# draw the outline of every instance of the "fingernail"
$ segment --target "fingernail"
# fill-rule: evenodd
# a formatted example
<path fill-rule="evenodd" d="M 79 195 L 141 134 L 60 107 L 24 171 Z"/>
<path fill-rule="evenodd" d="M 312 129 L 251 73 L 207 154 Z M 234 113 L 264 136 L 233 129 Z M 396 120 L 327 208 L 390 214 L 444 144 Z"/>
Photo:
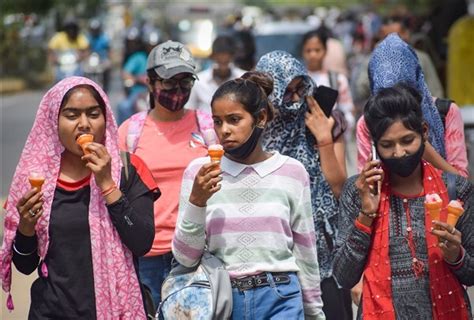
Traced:
<path fill-rule="evenodd" d="M 431 233 L 434 229 L 432 226 L 430 229 Z"/>

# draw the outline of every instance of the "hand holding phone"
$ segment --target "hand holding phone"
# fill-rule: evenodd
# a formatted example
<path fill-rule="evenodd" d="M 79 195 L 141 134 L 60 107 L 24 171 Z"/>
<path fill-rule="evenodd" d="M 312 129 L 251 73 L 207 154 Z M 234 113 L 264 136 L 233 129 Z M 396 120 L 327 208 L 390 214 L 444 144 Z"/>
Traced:
<path fill-rule="evenodd" d="M 321 86 L 316 87 L 314 91 L 313 92 L 313 96 L 318 103 L 320 107 L 323 111 L 326 117 L 329 118 L 331 115 L 332 110 L 335 105 L 336 102 L 338 97 L 338 91 L 333 89 L 332 88 L 320 85 Z"/>

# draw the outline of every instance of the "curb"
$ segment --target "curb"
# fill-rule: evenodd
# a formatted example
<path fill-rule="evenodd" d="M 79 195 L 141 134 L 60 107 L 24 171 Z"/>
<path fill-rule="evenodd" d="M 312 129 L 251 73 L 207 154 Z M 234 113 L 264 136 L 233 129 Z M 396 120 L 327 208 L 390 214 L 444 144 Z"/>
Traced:
<path fill-rule="evenodd" d="M 27 87 L 26 81 L 22 80 L 23 79 L 9 78 L 3 78 L 5 79 L 0 79 L 0 94 L 10 93 L 14 93 L 16 92 L 25 90 Z"/>

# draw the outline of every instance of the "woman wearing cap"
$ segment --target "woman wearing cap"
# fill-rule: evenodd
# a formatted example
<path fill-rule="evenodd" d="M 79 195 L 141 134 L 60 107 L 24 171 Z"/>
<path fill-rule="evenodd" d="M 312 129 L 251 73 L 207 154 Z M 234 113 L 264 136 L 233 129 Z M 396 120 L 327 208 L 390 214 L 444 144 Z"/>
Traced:
<path fill-rule="evenodd" d="M 135 266 L 136 256 L 144 255 L 153 243 L 153 202 L 159 194 L 152 176 L 138 157 L 131 155 L 127 166 L 123 169 L 117 141 L 117 127 L 106 95 L 97 84 L 83 77 L 70 77 L 61 81 L 46 93 L 40 104 L 34 124 L 26 142 L 13 178 L 6 206 L 4 238 L 1 254 L 1 278 L 4 291 L 9 293 L 11 288 L 11 261 L 21 273 L 30 274 L 36 270 L 39 276 L 32 284 L 29 319 L 146 319 L 143 302 Z M 44 182 L 40 188 L 30 186 L 29 177 L 33 172 L 44 175 Z M 81 134 L 93 135 L 94 140 L 85 146 L 86 154 L 76 141 Z M 8 294 L 7 308 L 13 309 L 12 297 Z"/>
<path fill-rule="evenodd" d="M 206 142 L 213 143 L 215 135 L 211 115 L 197 111 L 187 110 L 183 108 L 189 98 L 195 79 L 195 65 L 191 53 L 179 42 L 167 41 L 154 48 L 149 54 L 147 64 L 147 80 L 150 97 L 150 109 L 134 115 L 120 126 L 119 131 L 120 147 L 141 157 L 150 169 L 161 190 L 163 195 L 155 204 L 155 238 L 152 248 L 145 257 L 140 258 L 139 265 L 141 279 L 151 290 L 156 306 L 160 301 L 161 284 L 170 270 L 172 257 L 171 244 L 175 228 L 178 211 L 178 206 L 182 175 L 186 167 L 193 159 L 207 155 Z"/>

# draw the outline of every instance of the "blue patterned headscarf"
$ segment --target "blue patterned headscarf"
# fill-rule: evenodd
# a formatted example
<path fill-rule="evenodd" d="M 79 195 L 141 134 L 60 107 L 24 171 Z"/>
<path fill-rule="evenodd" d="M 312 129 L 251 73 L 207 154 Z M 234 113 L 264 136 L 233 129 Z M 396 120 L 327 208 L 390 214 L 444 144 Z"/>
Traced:
<path fill-rule="evenodd" d="M 376 93 L 383 88 L 391 87 L 400 82 L 406 83 L 417 89 L 422 97 L 422 108 L 423 116 L 429 127 L 429 141 L 438 153 L 444 158 L 446 158 L 444 134 L 444 129 L 442 121 L 438 111 L 434 103 L 430 92 L 425 82 L 424 75 L 420 65 L 416 54 L 412 48 L 399 37 L 396 33 L 392 33 L 385 38 L 374 50 L 369 62 L 369 76 L 371 92 Z"/>
<path fill-rule="evenodd" d="M 334 254 L 334 246 L 336 234 L 337 212 L 338 212 L 337 201 L 328 183 L 323 176 L 319 160 L 319 153 L 314 147 L 315 139 L 305 124 L 305 114 L 308 108 L 304 97 L 300 102 L 284 104 L 282 100 L 287 87 L 294 78 L 302 77 L 306 88 L 305 96 L 309 95 L 315 85 L 309 76 L 303 64 L 285 51 L 274 51 L 262 56 L 256 66 L 256 70 L 270 74 L 273 78 L 274 86 L 270 99 L 277 111 L 275 119 L 270 122 L 263 135 L 263 144 L 267 150 L 276 150 L 283 154 L 297 159 L 304 165 L 310 176 L 311 197 L 313 213 L 316 231 L 319 266 L 322 280 L 330 277 L 332 273 L 332 262 Z"/>

